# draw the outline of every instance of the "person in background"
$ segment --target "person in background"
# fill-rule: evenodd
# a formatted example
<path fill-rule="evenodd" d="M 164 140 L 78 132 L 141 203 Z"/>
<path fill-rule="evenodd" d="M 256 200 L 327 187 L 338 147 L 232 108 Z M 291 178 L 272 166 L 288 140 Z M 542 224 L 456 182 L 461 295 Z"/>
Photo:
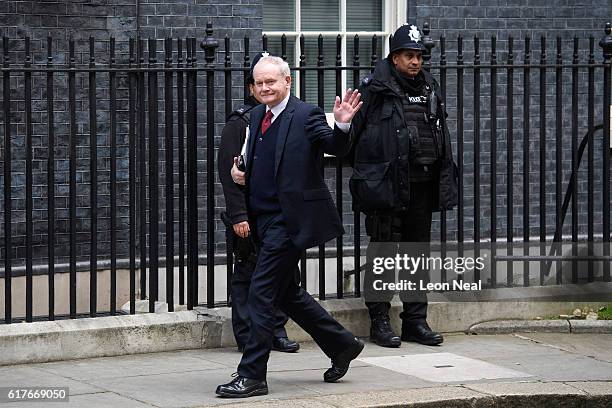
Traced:
<path fill-rule="evenodd" d="M 449 133 L 446 124 L 439 85 L 429 73 L 423 69 L 423 53 L 426 49 L 423 44 L 421 32 L 416 25 L 405 24 L 393 34 L 388 56 L 377 64 L 373 73 L 365 77 L 361 84 L 364 106 L 352 121 L 355 138 L 349 158 L 354 170 L 349 184 L 355 209 L 366 214 L 365 225 L 370 241 L 366 254 L 366 268 L 364 280 L 364 293 L 371 321 L 370 340 L 383 347 L 399 347 L 402 340 L 416 342 L 427 345 L 440 345 L 443 341 L 442 335 L 431 330 L 427 322 L 427 297 L 424 291 L 403 291 L 399 294 L 403 304 L 401 337 L 394 332 L 390 324 L 389 309 L 394 292 L 374 290 L 373 283 L 382 277 L 373 273 L 373 259 L 380 257 L 395 257 L 398 252 L 405 253 L 420 247 L 415 256 L 428 253 L 431 236 L 432 212 L 442 210 L 449 210 L 458 203 L 458 189 Z M 418 280 L 428 280 L 427 271 L 420 268 L 415 275 L 407 276 L 418 284 Z M 389 282 L 396 278 L 393 270 L 382 279 Z M 411 243 L 409 248 L 399 243 Z"/>

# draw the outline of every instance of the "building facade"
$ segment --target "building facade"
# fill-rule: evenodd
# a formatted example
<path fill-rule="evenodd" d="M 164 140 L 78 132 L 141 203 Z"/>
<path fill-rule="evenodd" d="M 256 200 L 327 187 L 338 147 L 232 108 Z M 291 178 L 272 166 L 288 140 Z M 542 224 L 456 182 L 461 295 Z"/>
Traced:
<path fill-rule="evenodd" d="M 48 36 L 52 38 L 52 64 L 68 64 L 69 40 L 75 40 L 76 64 L 90 63 L 89 38 L 94 38 L 95 65 L 109 64 L 109 37 L 116 38 L 116 64 L 129 64 L 129 38 L 157 38 L 157 61 L 163 61 L 162 39 L 195 37 L 199 44 L 206 36 L 206 23 L 210 21 L 221 47 L 217 48 L 217 66 L 226 61 L 224 38 L 230 39 L 229 63 L 238 68 L 244 64 L 244 37 L 249 37 L 251 55 L 265 46 L 271 53 L 282 54 L 281 37 L 287 38 L 284 56 L 292 67 L 304 65 L 361 65 L 360 77 L 368 73 L 371 62 L 387 56 L 389 35 L 404 22 L 427 23 L 436 46 L 430 62 L 436 67 L 440 62 L 441 35 L 445 37 L 445 62 L 452 65 L 458 61 L 458 37 L 463 37 L 462 60 L 470 64 L 475 57 L 474 36 L 479 37 L 481 63 L 491 62 L 491 37 L 496 36 L 498 62 L 508 61 L 508 38 L 513 37 L 515 63 L 525 61 L 525 37 L 531 37 L 531 61 L 541 61 L 541 35 L 545 36 L 547 63 L 571 60 L 573 37 L 580 38 L 580 60 L 588 60 L 588 36 L 594 36 L 597 44 L 612 10 L 610 2 L 591 0 L 565 0 L 552 3 L 541 0 L 281 0 L 75 0 L 66 2 L 9 0 L 0 3 L 0 30 L 8 39 L 10 64 L 23 64 L 26 36 L 31 38 L 32 63 L 48 63 Z M 457 71 L 449 71 L 446 91 L 450 130 L 456 135 L 461 125 L 464 172 L 464 240 L 474 239 L 474 220 L 480 222 L 483 237 L 491 232 L 490 158 L 491 132 L 490 98 L 483 97 L 478 125 L 474 115 L 474 83 L 490 91 L 490 79 L 485 72 L 475 81 L 471 70 L 464 73 L 461 124 L 457 112 L 459 100 Z M 33 212 L 35 264 L 46 265 L 48 241 L 46 167 L 48 134 L 44 76 L 34 77 Z M 69 222 L 68 201 L 68 90 L 65 77 L 58 75 L 55 92 L 56 148 L 56 257 L 58 264 L 68 261 Z M 15 104 L 12 136 L 13 244 L 10 250 L 16 268 L 25 265 L 25 186 L 23 129 L 22 78 L 16 74 L 11 78 Z M 78 156 L 84 163 L 77 170 L 78 261 L 87 261 L 90 248 L 90 138 L 86 74 L 77 78 Z M 96 78 L 99 104 L 97 131 L 98 231 L 97 235 L 98 259 L 108 259 L 110 254 L 109 213 L 110 153 L 108 105 L 108 79 L 102 73 Z M 516 215 L 511 229 L 516 236 L 522 234 L 521 186 L 522 162 L 522 71 L 517 69 L 515 81 L 514 156 Z M 118 218 L 123 221 L 128 217 L 127 106 L 119 109 L 117 180 L 118 186 Z M 198 90 L 198 189 L 201 202 L 206 201 L 206 120 L 204 78 Z M 226 98 L 236 107 L 243 97 L 242 75 L 235 71 L 231 96 L 223 92 L 223 75 L 216 75 L 215 118 L 215 142 L 224 123 Z M 496 133 L 500 148 L 505 148 L 508 126 L 506 77 L 500 76 L 497 104 L 499 111 Z M 554 145 L 556 138 L 554 68 L 548 71 L 546 138 Z M 297 71 L 293 91 L 310 102 L 318 103 L 316 71 L 306 72 L 301 82 Z M 474 135 L 476 128 L 482 134 L 479 138 L 482 172 L 478 185 L 482 195 L 481 207 L 474 211 Z M 353 217 L 346 179 L 351 169 L 344 168 L 342 213 L 347 230 L 345 245 L 352 245 Z M 224 229 L 217 216 L 224 206 L 218 181 L 215 186 L 215 229 L 216 253 L 224 253 Z M 563 142 L 569 145 L 571 108 L 569 96 L 570 70 L 564 70 Z M 555 178 L 551 175 L 545 180 L 548 187 L 546 199 L 548 236 L 555 224 Z M 498 159 L 498 195 L 506 194 L 508 159 L 502 154 Z M 507 235 L 507 201 L 499 199 L 496 220 L 500 236 Z M 324 106 L 328 111 L 336 88 L 333 74 L 324 75 Z M 579 133 L 584 134 L 587 123 L 586 88 L 580 86 Z M 117 258 L 124 258 L 128 255 L 127 227 L 119 222 Z M 203 205 L 199 212 L 199 244 L 204 254 L 207 240 L 205 220 L 209 217 Z M 539 94 L 533 90 L 531 111 L 532 131 L 539 135 Z M 601 219 L 601 178 L 595 175 L 594 219 Z M 163 191 L 160 187 L 160 254 L 165 253 Z M 530 213 L 533 236 L 539 234 L 539 203 L 534 201 Z M 564 188 L 571 172 L 571 150 L 562 152 Z M 448 214 L 449 239 L 457 239 L 457 214 Z M 164 180 L 163 135 L 160 131 L 159 179 Z M 580 234 L 587 234 L 586 208 L 579 208 Z M 585 203 L 587 183 L 583 177 L 579 183 L 579 203 Z M 353 85 L 353 73 L 342 72 L 342 88 Z M 603 152 L 598 147 L 594 153 L 594 168 L 600 169 Z M 535 149 L 529 153 L 535 175 L 540 157 Z M 126 80 L 119 79 L 120 100 L 126 101 Z M 535 69 L 530 83 L 535 91 L 539 84 Z M 334 169 L 326 170 L 331 185 L 335 188 Z M 556 36 L 561 37 L 562 55 L 557 57 Z M 601 119 L 603 108 L 600 103 L 595 106 L 595 117 Z M 603 91 L 601 85 L 595 88 L 596 99 L 600 101 Z M 548 166 L 554 166 L 554 152 L 549 149 Z M 602 61 L 601 48 L 595 47 L 596 61 Z M 198 47 L 198 62 L 204 64 L 203 51 Z M 355 35 L 360 38 L 359 52 L 355 53 Z M 534 179 L 529 188 L 537 191 L 539 180 Z M 323 53 L 318 50 L 319 35 L 322 39 Z M 5 127 L 1 127 L 0 139 L 4 140 Z M 340 55 L 336 51 L 336 41 L 340 41 Z M 0 241 L 5 235 L 0 226 Z"/>

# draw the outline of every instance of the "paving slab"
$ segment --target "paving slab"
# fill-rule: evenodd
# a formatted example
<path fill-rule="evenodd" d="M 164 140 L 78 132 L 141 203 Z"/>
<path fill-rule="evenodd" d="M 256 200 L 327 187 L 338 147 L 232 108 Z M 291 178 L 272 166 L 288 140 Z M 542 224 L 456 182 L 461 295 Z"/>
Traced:
<path fill-rule="evenodd" d="M 612 395 L 612 381 L 575 381 L 566 383 L 566 384 L 576 388 L 587 393 L 591 395 Z"/>
<path fill-rule="evenodd" d="M 485 394 L 497 396 L 520 395 L 539 394 L 558 395 L 587 395 L 587 393 L 565 383 L 557 382 L 527 381 L 502 382 L 481 384 L 465 384 L 464 387 Z"/>
<path fill-rule="evenodd" d="M 211 370 L 195 372 L 144 375 L 135 377 L 110 379 L 91 380 L 92 384 L 104 389 L 110 390 L 128 398 L 137 400 L 158 407 L 188 407 L 200 405 L 206 403 L 213 403 L 215 399 L 211 382 L 221 382 L 227 378 L 226 369 L 222 370 Z"/>
<path fill-rule="evenodd" d="M 536 379 L 544 381 L 576 381 L 583 380 L 598 381 L 609 380 L 612 376 L 612 370 L 609 363 L 603 363 L 595 361 L 587 357 L 574 355 L 563 355 L 559 352 L 556 356 L 551 353 L 533 358 L 525 358 L 518 356 L 501 358 L 495 362 L 501 366 L 512 367 L 518 370 L 529 373 Z"/>
<path fill-rule="evenodd" d="M 590 395 L 595 395 L 599 396 L 606 395 L 612 395 L 612 381 L 580 381 L 576 382 L 571 382 L 565 383 L 580 390 Z"/>
<path fill-rule="evenodd" d="M 337 394 L 342 394 L 358 392 L 363 392 L 364 389 L 376 391 L 382 391 L 396 388 L 400 389 L 419 388 L 432 386 L 432 383 L 414 376 L 403 375 L 383 368 L 372 366 L 354 366 L 351 363 L 351 368 L 344 378 L 336 383 L 325 383 L 323 380 L 323 370 L 289 371 L 281 373 L 273 373 L 276 375 L 268 378 L 268 384 L 271 395 L 275 396 L 281 385 L 276 382 L 275 378 L 285 378 L 311 391 L 314 395 Z"/>
<path fill-rule="evenodd" d="M 231 380 L 230 373 L 227 369 L 219 370 L 193 371 L 182 373 L 159 374 L 146 376 L 130 377 L 128 382 L 125 378 L 96 380 L 92 381 L 96 386 L 113 391 L 125 396 L 159 407 L 169 408 L 188 407 L 210 404 L 228 403 L 233 401 L 216 397 L 214 392 L 217 385 Z M 287 398 L 313 395 L 312 391 L 302 387 L 310 381 L 322 382 L 322 372 L 311 373 L 310 377 L 301 373 L 299 382 L 287 379 L 284 373 L 269 373 L 268 379 L 269 383 L 274 385 L 273 398 Z M 261 400 L 270 398 L 266 396 L 253 397 L 249 400 Z"/>
<path fill-rule="evenodd" d="M 417 406 L 438 407 L 494 407 L 493 399 L 486 396 L 479 392 L 461 387 L 446 386 L 446 387 L 417 389 L 407 390 L 393 390 L 382 393 L 372 392 L 353 394 L 345 394 L 319 397 L 315 400 L 332 404 L 337 407 L 347 408 L 364 407 L 405 407 L 413 405 Z M 474 404 L 476 399 L 481 400 L 479 404 Z"/>
<path fill-rule="evenodd" d="M 592 381 L 594 382 L 574 382 L 566 383 L 569 385 L 587 393 L 588 395 L 586 407 L 589 408 L 612 408 L 612 381 L 602 382 Z"/>
<path fill-rule="evenodd" d="M 496 379 L 529 377 L 529 374 L 505 368 L 497 365 L 451 353 L 433 353 L 427 354 L 360 358 L 361 361 L 399 373 L 416 377 L 432 382 L 446 383 Z"/>
<path fill-rule="evenodd" d="M 251 402 L 252 401 L 236 402 L 222 405 L 223 408 L 285 408 L 289 407 L 294 408 L 337 408 L 337 406 L 310 398 L 301 399 L 299 398 L 294 398 L 289 401 L 287 400 L 267 400 Z M 217 407 L 220 405 L 202 405 L 197 408 L 206 408 Z"/>
<path fill-rule="evenodd" d="M 65 374 L 76 380 L 92 380 L 135 377 L 147 375 L 175 373 L 213 369 L 222 369 L 228 366 L 201 358 L 199 352 L 187 351 L 183 352 L 177 352 L 157 353 L 119 357 L 113 357 L 40 364 L 36 366 L 42 370 L 59 375 Z"/>
<path fill-rule="evenodd" d="M 547 333 L 531 333 L 522 335 L 522 336 L 540 344 L 546 346 L 560 349 L 568 352 L 590 357 L 596 360 L 612 363 L 612 334 L 603 334 L 599 335 L 585 334 L 577 334 L 567 335 Z"/>
<path fill-rule="evenodd" d="M 60 408 L 81 408 L 85 407 L 90 408 L 151 408 L 151 405 L 129 398 L 117 394 L 112 392 L 101 392 L 99 393 L 93 393 L 70 396 L 68 402 L 55 403 L 49 402 L 24 402 L 5 404 L 1 404 L 1 408 L 51 408 L 55 407 Z"/>
<path fill-rule="evenodd" d="M 68 387 L 69 391 L 69 395 L 75 395 L 93 393 L 103 391 L 103 389 L 82 381 L 75 380 L 64 375 L 47 372 L 35 366 L 19 365 L 21 366 L 14 366 L 0 367 L 0 386 L 5 387 L 31 388 L 32 387 Z"/>
<path fill-rule="evenodd" d="M 576 408 L 584 406 L 588 398 L 588 394 L 567 384 L 555 382 L 520 382 L 495 383 L 485 384 L 466 384 L 465 387 L 481 393 L 490 395 L 496 397 L 496 407 L 512 408 L 523 407 L 528 408 L 551 407 Z"/>
<path fill-rule="evenodd" d="M 288 354 L 274 351 L 270 354 L 270 359 L 268 363 L 268 371 L 275 371 L 308 370 L 327 370 L 331 364 L 330 358 L 326 356 L 314 342 L 305 342 L 301 344 L 301 352 Z M 355 362 L 354 366 L 368 366 L 365 363 Z M 240 360 L 241 354 L 237 354 L 237 358 L 235 362 L 235 367 Z M 372 348 L 367 346 L 365 347 Z"/>
<path fill-rule="evenodd" d="M 442 348 L 446 351 L 464 356 L 494 363 L 507 368 L 529 373 L 537 378 L 550 381 L 607 380 L 612 379 L 612 364 L 600 358 L 610 352 L 610 346 L 612 339 L 604 337 L 608 335 L 578 335 L 568 334 L 539 333 L 533 334 L 483 336 L 449 337 Z M 574 353 L 564 349 L 565 344 L 575 344 L 580 345 Z"/>
<path fill-rule="evenodd" d="M 268 372 L 283 371 L 299 369 L 325 370 L 330 367 L 330 359 L 320 349 L 314 342 L 304 342 L 300 344 L 300 351 L 296 353 L 283 353 L 272 350 L 268 364 Z M 237 352 L 236 348 L 231 348 L 227 349 L 211 349 L 196 351 L 194 352 L 205 360 L 235 369 L 240 361 L 242 354 Z M 380 348 L 373 345 L 366 345 L 366 349 Z M 354 366 L 367 366 L 365 363 L 356 362 Z"/>
<path fill-rule="evenodd" d="M 192 352 L 197 356 L 210 362 L 219 364 L 228 367 L 236 367 L 239 361 L 240 361 L 241 353 L 239 353 L 235 347 L 230 348 L 219 348 L 215 349 L 193 350 Z"/>
<path fill-rule="evenodd" d="M 471 335 L 445 336 L 445 340 L 442 346 L 436 349 L 442 351 L 448 351 L 477 358 L 491 359 L 509 355 L 508 350 L 512 350 L 511 355 L 536 355 L 542 352 L 542 348 L 535 343 L 525 339 L 525 335 L 501 334 L 503 335 Z"/>

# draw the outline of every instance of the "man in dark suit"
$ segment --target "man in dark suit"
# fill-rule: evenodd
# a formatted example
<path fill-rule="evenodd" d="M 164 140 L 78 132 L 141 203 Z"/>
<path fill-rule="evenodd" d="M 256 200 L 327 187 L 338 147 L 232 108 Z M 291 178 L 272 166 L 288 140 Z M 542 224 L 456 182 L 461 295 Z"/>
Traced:
<path fill-rule="evenodd" d="M 266 378 L 267 364 L 272 344 L 275 307 L 279 307 L 313 338 L 332 362 L 332 367 L 323 374 L 325 382 L 335 382 L 344 376 L 348 370 L 350 362 L 358 356 L 365 345 L 334 319 L 302 288 L 295 281 L 293 272 L 303 250 L 321 244 L 342 234 L 343 228 L 337 210 L 321 174 L 323 153 L 341 156 L 347 153 L 350 147 L 350 122 L 361 106 L 359 92 L 348 89 L 342 100 L 337 96 L 333 109 L 336 125 L 333 131 L 328 125 L 323 110 L 290 96 L 291 78 L 288 65 L 281 58 L 268 56 L 260 59 L 254 70 L 255 91 L 263 103 L 252 111 L 245 173 L 232 168 L 232 178 L 239 184 L 245 184 L 249 217 L 254 224 L 252 230 L 260 246 L 259 256 L 252 277 L 248 302 L 251 319 L 251 331 L 235 379 L 217 387 L 216 393 L 223 397 L 246 397 L 268 394 Z"/>
<path fill-rule="evenodd" d="M 251 112 L 260 102 L 255 94 L 255 88 L 253 76 L 253 68 L 260 58 L 268 53 L 258 53 L 253 59 L 250 70 L 247 75 L 247 80 L 251 94 L 247 99 L 245 104 L 232 112 L 229 116 L 222 132 L 218 155 L 218 171 L 226 203 L 228 224 L 228 233 L 234 252 L 235 260 L 231 283 L 231 302 L 233 332 L 239 351 L 242 352 L 248 340 L 250 321 L 247 302 L 251 278 L 256 262 L 257 256 L 256 249 L 252 242 L 249 225 L 244 187 L 233 182 L 230 172 L 233 162 L 233 158 L 241 154 L 249 124 Z M 285 329 L 285 325 L 288 319 L 284 313 L 277 311 L 272 349 L 284 352 L 297 352 L 300 346 L 297 342 L 289 340 Z"/>

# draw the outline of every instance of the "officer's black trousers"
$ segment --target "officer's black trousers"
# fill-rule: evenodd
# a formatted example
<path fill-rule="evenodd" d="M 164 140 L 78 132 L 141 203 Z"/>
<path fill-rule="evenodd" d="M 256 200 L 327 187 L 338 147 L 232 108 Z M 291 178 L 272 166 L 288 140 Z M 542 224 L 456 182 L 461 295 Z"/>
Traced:
<path fill-rule="evenodd" d="M 377 257 L 395 257 L 398 253 L 402 255 L 407 252 L 410 256 L 429 255 L 429 243 L 431 239 L 431 225 L 436 183 L 430 182 L 410 183 L 410 201 L 406 211 L 387 213 L 397 220 L 392 225 L 392 232 L 402 242 L 397 244 L 381 240 L 378 236 L 371 236 L 371 231 L 366 231 L 371 238 L 366 254 L 366 261 L 367 265 L 364 278 L 364 288 L 367 306 L 371 317 L 381 314 L 387 315 L 394 292 L 374 290 L 374 280 L 380 280 L 387 282 L 406 280 L 413 282 L 417 290 L 412 291 L 404 290 L 400 291 L 400 298 L 403 303 L 403 312 L 399 315 L 405 323 L 424 323 L 427 317 L 427 301 L 426 292 L 418 290 L 421 281 L 429 282 L 427 271 L 422 269 L 413 274 L 400 272 L 396 277 L 395 272 L 385 272 L 379 275 L 373 273 L 373 260 Z M 404 246 L 400 243 L 413 243 Z M 423 243 L 423 245 L 414 245 L 414 243 Z M 370 223 L 366 220 L 366 226 Z"/>
<path fill-rule="evenodd" d="M 263 215 L 256 217 L 256 230 L 261 246 L 256 266 L 252 276 L 248 299 L 248 304 L 251 320 L 250 335 L 237 371 L 240 376 L 261 380 L 266 379 L 267 363 L 272 344 L 276 306 L 280 309 L 309 334 L 327 356 L 333 358 L 354 343 L 354 336 L 334 319 L 302 288 L 294 280 L 294 271 L 300 259 L 302 251 L 295 246 L 290 238 L 281 213 Z"/>
<path fill-rule="evenodd" d="M 234 337 L 239 348 L 243 349 L 247 342 L 249 337 L 250 319 L 247 302 L 251 280 L 255 264 L 249 261 L 237 261 L 234 265 L 234 271 L 232 276 L 231 285 L 232 317 L 232 322 Z M 274 337 L 288 337 L 284 326 L 288 319 L 286 315 L 278 309 L 275 314 Z"/>

